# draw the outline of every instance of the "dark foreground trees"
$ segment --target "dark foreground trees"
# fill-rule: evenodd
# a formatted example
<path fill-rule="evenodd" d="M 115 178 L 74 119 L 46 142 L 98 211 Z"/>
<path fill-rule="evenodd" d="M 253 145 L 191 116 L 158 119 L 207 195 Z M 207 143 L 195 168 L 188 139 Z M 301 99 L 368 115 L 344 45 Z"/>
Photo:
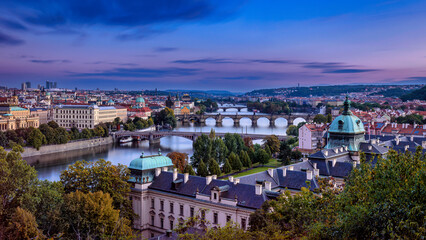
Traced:
<path fill-rule="evenodd" d="M 133 213 L 127 194 L 130 189 L 127 183 L 127 169 L 120 166 L 114 166 L 103 160 L 90 164 L 83 162 L 78 162 L 70 167 L 62 177 L 63 181 L 59 182 L 39 181 L 36 176 L 36 171 L 23 160 L 20 154 L 23 150 L 21 146 L 17 145 L 8 153 L 0 146 L 0 239 L 43 239 L 47 238 L 62 239 L 132 239 L 131 220 Z"/>

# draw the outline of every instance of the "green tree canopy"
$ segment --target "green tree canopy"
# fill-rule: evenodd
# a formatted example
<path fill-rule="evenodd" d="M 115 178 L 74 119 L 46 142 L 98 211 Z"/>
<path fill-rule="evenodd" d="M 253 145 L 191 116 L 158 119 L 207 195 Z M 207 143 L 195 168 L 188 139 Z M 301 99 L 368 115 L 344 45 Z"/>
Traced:
<path fill-rule="evenodd" d="M 206 164 L 205 165 L 203 161 L 200 161 L 197 169 L 197 175 L 204 177 L 208 176 L 209 174 Z"/>
<path fill-rule="evenodd" d="M 218 164 L 215 159 L 211 158 L 213 159 L 210 159 L 209 166 L 209 171 L 211 175 L 215 175 L 220 176 L 221 172 L 220 168 Z"/>
<path fill-rule="evenodd" d="M 232 170 L 232 168 L 228 160 L 229 159 L 226 159 L 223 167 L 223 172 L 226 173 L 226 174 L 231 172 Z"/>
<path fill-rule="evenodd" d="M 317 116 L 316 114 L 313 120 L 314 123 L 318 123 L 318 124 L 322 123 L 326 123 L 327 121 L 327 117 L 321 114 L 317 114 Z"/>

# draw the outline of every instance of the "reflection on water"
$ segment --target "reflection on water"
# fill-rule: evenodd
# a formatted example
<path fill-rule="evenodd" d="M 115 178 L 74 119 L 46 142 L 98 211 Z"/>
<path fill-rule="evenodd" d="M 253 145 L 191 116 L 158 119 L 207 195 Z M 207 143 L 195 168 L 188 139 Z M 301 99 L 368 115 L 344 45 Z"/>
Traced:
<path fill-rule="evenodd" d="M 175 151 L 187 153 L 190 157 L 192 154 L 192 141 L 181 137 L 171 136 L 161 138 L 161 143 L 156 146 L 149 146 L 149 141 L 134 142 L 122 144 L 111 144 L 88 149 L 71 151 L 67 152 L 31 157 L 25 159 L 31 164 L 35 166 L 38 173 L 39 179 L 55 181 L 59 180 L 60 172 L 66 169 L 68 165 L 72 164 L 79 160 L 94 161 L 101 158 L 110 161 L 114 164 L 123 164 L 128 166 L 133 159 L 138 158 L 143 150 L 145 155 L 151 155 L 158 154 L 158 149 L 161 149 L 162 154 L 166 154 Z M 240 126 L 234 126 L 232 119 L 226 117 L 223 121 L 221 126 L 215 126 L 215 119 L 206 119 L 206 126 L 200 126 L 192 123 L 188 126 L 178 126 L 175 131 L 188 131 L 209 133 L 212 128 L 217 132 L 226 133 L 226 132 L 235 133 L 249 133 L 268 134 L 285 135 L 287 122 L 281 119 L 277 119 L 276 124 L 269 127 L 269 120 L 265 119 L 259 119 L 256 126 L 251 126 L 251 119 L 240 119 Z"/>

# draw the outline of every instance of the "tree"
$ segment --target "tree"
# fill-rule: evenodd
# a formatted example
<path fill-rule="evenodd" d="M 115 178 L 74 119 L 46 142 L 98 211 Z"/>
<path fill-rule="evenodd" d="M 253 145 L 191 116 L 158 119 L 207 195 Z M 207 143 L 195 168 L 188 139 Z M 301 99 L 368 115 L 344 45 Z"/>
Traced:
<path fill-rule="evenodd" d="M 329 112 L 329 114 L 327 114 L 326 118 L 327 116 L 327 123 L 331 123 L 333 119 L 332 120 L 332 116 Z"/>
<path fill-rule="evenodd" d="M 316 114 L 313 120 L 314 123 L 318 123 L 318 124 L 322 123 L 326 123 L 327 121 L 327 117 L 321 114 L 317 114 L 317 116 Z"/>
<path fill-rule="evenodd" d="M 105 132 L 104 128 L 102 126 L 98 125 L 94 128 L 95 137 L 96 136 L 100 137 L 104 136 Z"/>
<path fill-rule="evenodd" d="M 265 151 L 268 155 L 270 159 L 272 156 L 271 151 L 268 145 L 266 145 L 265 147 Z"/>
<path fill-rule="evenodd" d="M 40 239 L 45 238 L 41 232 L 38 227 L 35 217 L 28 211 L 19 207 L 17 207 L 10 221 L 8 226 L 4 229 L 5 233 L 5 239 Z"/>
<path fill-rule="evenodd" d="M 47 143 L 48 144 L 55 144 L 56 140 L 55 138 L 56 138 L 55 130 L 47 124 L 41 124 L 39 127 L 39 129 L 44 136 L 45 136 Z"/>
<path fill-rule="evenodd" d="M 258 159 L 259 163 L 263 165 L 268 163 L 270 159 L 270 155 L 268 155 L 268 153 L 263 149 L 258 149 L 260 150 L 256 151 L 256 158 Z"/>
<path fill-rule="evenodd" d="M 166 108 L 162 110 L 156 115 L 155 120 L 154 119 L 155 124 L 160 125 L 167 124 L 174 128 L 177 126 L 177 122 L 175 117 L 174 112 L 172 109 L 166 107 Z"/>
<path fill-rule="evenodd" d="M 93 137 L 91 136 L 93 136 L 91 131 L 88 129 L 86 128 L 82 130 L 81 134 L 82 138 L 89 139 Z"/>
<path fill-rule="evenodd" d="M 280 141 L 276 135 L 272 135 L 265 137 L 264 142 L 265 142 L 264 145 L 269 147 L 272 155 L 273 154 L 279 152 L 280 146 Z"/>
<path fill-rule="evenodd" d="M 292 136 L 298 136 L 298 130 L 297 126 L 293 125 L 292 125 L 288 126 L 288 127 L 286 131 L 287 135 Z"/>
<path fill-rule="evenodd" d="M 208 176 L 209 174 L 207 167 L 202 160 L 199 163 L 197 170 L 197 175 L 204 177 Z"/>
<path fill-rule="evenodd" d="M 68 142 L 70 138 L 70 136 L 68 132 L 67 132 L 65 128 L 57 127 L 59 128 L 54 129 L 55 135 L 56 133 L 55 142 L 57 144 L 64 144 Z"/>
<path fill-rule="evenodd" d="M 251 163 L 256 163 L 257 161 L 256 162 L 256 157 L 255 153 L 254 148 L 249 148 L 247 154 L 248 152 L 248 155 L 250 159 Z"/>
<path fill-rule="evenodd" d="M 229 153 L 233 153 L 231 152 L 237 153 L 238 147 L 237 143 L 233 134 L 229 133 L 226 133 L 224 137 L 224 142 L 227 148 Z"/>
<path fill-rule="evenodd" d="M 5 236 L 7 227 L 12 220 L 12 216 L 16 213 L 16 208 L 22 205 L 25 193 L 31 189 L 31 184 L 36 178 L 36 172 L 34 168 L 30 166 L 22 159 L 21 154 L 23 150 L 22 146 L 17 145 L 8 153 L 0 146 L 0 213 L 0 239 L 7 239 Z"/>
<path fill-rule="evenodd" d="M 211 175 L 215 175 L 219 176 L 221 173 L 220 167 L 219 166 L 215 159 L 211 158 L 213 159 L 210 159 L 209 166 L 209 171 Z"/>
<path fill-rule="evenodd" d="M 232 168 L 228 160 L 229 159 L 226 159 L 223 167 L 223 172 L 226 173 L 226 174 L 231 172 L 232 170 Z"/>
<path fill-rule="evenodd" d="M 223 164 L 224 163 L 226 158 L 228 155 L 228 150 L 225 144 L 221 138 L 217 138 L 213 140 L 212 149 L 212 156 L 219 164 Z"/>
<path fill-rule="evenodd" d="M 196 174 L 191 165 L 189 164 L 187 164 L 184 170 L 184 173 L 189 173 L 189 175 L 196 175 Z"/>
<path fill-rule="evenodd" d="M 59 127 L 59 125 L 54 121 L 49 121 L 47 124 L 48 126 L 54 129 L 60 128 Z"/>
<path fill-rule="evenodd" d="M 290 156 L 291 159 L 294 160 L 298 160 L 302 158 L 303 157 L 302 153 L 298 150 L 294 151 L 291 151 Z"/>
<path fill-rule="evenodd" d="M 8 145 L 8 140 L 6 134 L 2 131 L 0 131 L 0 146 L 4 148 L 6 148 Z"/>
<path fill-rule="evenodd" d="M 70 133 L 69 134 L 71 139 L 74 140 L 80 139 L 81 137 L 80 131 L 77 129 L 79 128 L 73 127 L 70 129 Z"/>
<path fill-rule="evenodd" d="M 251 148 L 253 147 L 253 143 L 251 138 L 249 137 L 244 137 L 243 142 L 244 140 L 244 144 L 247 148 Z"/>
<path fill-rule="evenodd" d="M 201 136 L 196 139 L 197 140 L 193 142 L 193 156 L 190 158 L 192 159 L 191 164 L 193 167 L 197 168 L 200 161 L 208 162 L 209 161 L 211 157 L 210 155 L 212 151 L 212 145 L 211 141 L 207 135 L 202 134 Z"/>
<path fill-rule="evenodd" d="M 215 132 L 216 131 L 212 128 L 209 135 L 209 138 L 213 140 L 216 138 Z"/>
<path fill-rule="evenodd" d="M 231 153 L 228 158 L 229 162 L 230 163 L 233 170 L 238 170 L 238 171 L 242 169 L 242 167 L 243 167 L 241 162 L 239 158 L 235 153 L 231 152 Z"/>
<path fill-rule="evenodd" d="M 63 197 L 64 191 L 63 186 L 61 182 L 52 182 L 45 180 L 44 181 L 36 180 L 28 192 L 24 195 L 24 208 L 28 210 L 33 213 L 39 227 L 43 232 L 44 236 L 51 238 L 59 235 L 65 230 L 64 228 L 67 224 L 67 220 L 62 218 L 61 214 L 61 209 L 63 205 Z"/>
<path fill-rule="evenodd" d="M 119 212 L 121 212 L 113 207 L 113 200 L 108 193 L 104 193 L 101 191 L 85 193 L 77 191 L 65 195 L 64 200 L 63 217 L 68 220 L 69 227 L 66 232 L 67 237 L 74 239 L 101 239 L 108 238 L 117 239 L 121 238 L 128 239 L 132 239 L 132 231 L 129 225 L 131 223 L 127 219 L 120 217 Z"/>
<path fill-rule="evenodd" d="M 168 156 L 172 161 L 174 165 L 174 167 L 178 169 L 179 171 L 179 172 L 183 173 L 188 163 L 188 154 L 184 153 L 176 152 L 171 152 L 167 154 L 167 158 Z"/>
<path fill-rule="evenodd" d="M 282 141 L 280 145 L 280 151 L 278 157 L 283 164 L 286 165 L 290 164 L 291 162 L 291 152 L 292 152 L 290 147 L 288 143 L 288 141 Z"/>
<path fill-rule="evenodd" d="M 28 144 L 37 149 L 38 151 L 42 145 L 47 143 L 45 136 L 43 135 L 39 129 L 34 129 L 30 134 L 28 138 Z"/>
<path fill-rule="evenodd" d="M 249 168 L 252 166 L 251 160 L 250 159 L 247 153 L 248 152 L 242 151 L 240 153 L 239 159 L 240 157 L 241 163 L 242 163 L 244 167 Z"/>
<path fill-rule="evenodd" d="M 134 214 L 128 195 L 130 191 L 130 184 L 127 182 L 130 177 L 130 172 L 127 166 L 119 164 L 117 166 L 111 164 L 111 162 L 100 159 L 100 160 L 93 162 L 80 161 L 68 166 L 68 168 L 61 173 L 60 178 L 66 193 L 74 192 L 78 190 L 84 193 L 101 191 L 110 194 L 114 201 L 113 203 L 115 208 L 121 210 L 120 214 L 131 220 Z"/>

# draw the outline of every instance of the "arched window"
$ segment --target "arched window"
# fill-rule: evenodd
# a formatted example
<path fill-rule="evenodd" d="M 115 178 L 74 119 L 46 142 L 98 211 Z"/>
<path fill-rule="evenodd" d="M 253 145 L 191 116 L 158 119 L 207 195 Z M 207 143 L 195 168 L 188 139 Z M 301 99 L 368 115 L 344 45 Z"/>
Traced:
<path fill-rule="evenodd" d="M 338 122 L 338 126 L 339 130 L 343 129 L 344 121 L 343 120 L 339 120 Z"/>

